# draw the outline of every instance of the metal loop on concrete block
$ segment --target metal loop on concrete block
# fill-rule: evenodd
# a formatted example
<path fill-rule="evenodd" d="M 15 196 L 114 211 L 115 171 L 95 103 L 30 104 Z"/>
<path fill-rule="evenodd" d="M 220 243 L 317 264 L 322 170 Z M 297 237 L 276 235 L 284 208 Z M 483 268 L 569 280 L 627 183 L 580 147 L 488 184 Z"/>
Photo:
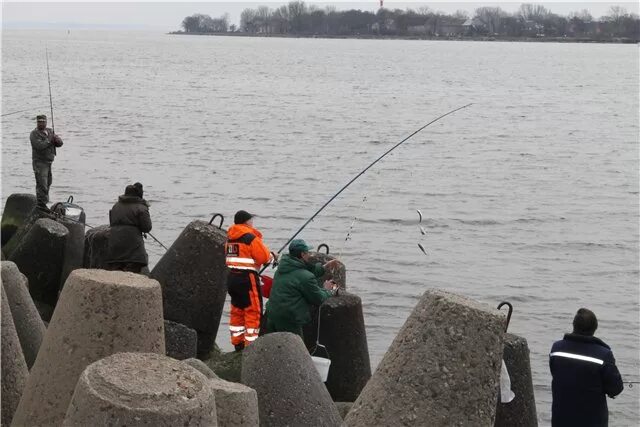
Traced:
<path fill-rule="evenodd" d="M 496 307 L 499 311 L 503 306 L 507 305 L 509 310 L 508 310 L 506 326 L 505 327 L 505 333 L 508 329 L 511 317 L 513 311 L 513 307 L 511 303 L 507 301 L 503 301 Z"/>
<path fill-rule="evenodd" d="M 224 221 L 224 217 L 222 214 L 218 213 L 215 213 L 209 222 L 210 226 L 212 224 L 216 217 L 220 217 L 220 223 L 218 226 L 219 229 L 221 229 Z"/>
<path fill-rule="evenodd" d="M 324 243 L 323 243 L 318 246 L 317 251 L 318 252 L 320 253 L 321 248 L 326 248 L 326 250 L 325 254 L 327 254 L 328 255 L 330 251 L 328 245 Z"/>

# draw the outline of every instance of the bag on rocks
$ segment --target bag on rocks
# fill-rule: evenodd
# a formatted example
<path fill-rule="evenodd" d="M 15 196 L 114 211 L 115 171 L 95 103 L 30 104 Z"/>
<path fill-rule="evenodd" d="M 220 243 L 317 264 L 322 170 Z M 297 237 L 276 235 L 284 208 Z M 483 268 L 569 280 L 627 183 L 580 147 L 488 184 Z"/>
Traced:
<path fill-rule="evenodd" d="M 502 360 L 501 368 L 500 381 L 500 403 L 510 403 L 515 397 L 515 393 L 511 389 L 511 384 L 510 377 L 505 364 L 504 360 Z"/>
<path fill-rule="evenodd" d="M 67 202 L 59 202 L 54 204 L 51 208 L 53 212 L 61 216 L 78 222 L 85 223 L 86 216 L 84 212 L 83 208 L 78 205 L 73 203 L 73 196 L 69 196 Z"/>

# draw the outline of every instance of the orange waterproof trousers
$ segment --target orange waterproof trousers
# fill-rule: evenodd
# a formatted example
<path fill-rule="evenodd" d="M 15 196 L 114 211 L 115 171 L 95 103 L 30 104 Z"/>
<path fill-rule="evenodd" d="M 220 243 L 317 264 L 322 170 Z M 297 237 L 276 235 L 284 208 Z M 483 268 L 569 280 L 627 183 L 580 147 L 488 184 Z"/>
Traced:
<path fill-rule="evenodd" d="M 251 271 L 230 269 L 228 277 L 228 292 L 231 297 L 231 308 L 229 325 L 232 345 L 236 347 L 244 345 L 244 348 L 257 339 L 260 331 L 261 318 L 262 314 L 262 297 L 257 273 Z"/>

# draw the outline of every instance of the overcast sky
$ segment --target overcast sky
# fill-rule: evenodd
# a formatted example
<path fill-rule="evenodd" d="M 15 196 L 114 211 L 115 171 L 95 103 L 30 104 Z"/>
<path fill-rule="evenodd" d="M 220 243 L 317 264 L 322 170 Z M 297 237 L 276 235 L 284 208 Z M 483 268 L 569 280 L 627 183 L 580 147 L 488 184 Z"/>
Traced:
<path fill-rule="evenodd" d="M 238 23 L 241 10 L 249 7 L 255 8 L 259 5 L 267 5 L 273 8 L 287 3 L 271 1 L 251 2 L 232 1 L 184 2 L 121 2 L 88 1 L 78 2 L 50 2 L 10 1 L 4 0 L 2 4 L 2 18 L 3 28 L 129 28 L 150 29 L 168 31 L 179 30 L 183 18 L 195 13 L 207 14 L 215 18 L 229 12 L 231 23 Z M 417 8 L 425 5 L 442 12 L 451 13 L 461 9 L 470 12 L 480 6 L 499 6 L 509 12 L 516 11 L 522 2 L 493 2 L 476 0 L 464 2 L 454 1 L 420 2 L 385 0 L 383 5 L 387 8 Z M 541 3 L 553 12 L 562 15 L 567 15 L 571 12 L 587 8 L 595 18 L 605 15 L 612 5 L 619 5 L 634 13 L 638 13 L 638 2 L 627 2 L 607 3 L 583 0 L 581 1 L 552 1 Z M 333 5 L 340 9 L 357 9 L 375 11 L 379 6 L 379 0 L 360 2 L 335 0 L 331 2 L 318 2 L 306 1 L 307 4 L 315 4 L 321 7 Z"/>

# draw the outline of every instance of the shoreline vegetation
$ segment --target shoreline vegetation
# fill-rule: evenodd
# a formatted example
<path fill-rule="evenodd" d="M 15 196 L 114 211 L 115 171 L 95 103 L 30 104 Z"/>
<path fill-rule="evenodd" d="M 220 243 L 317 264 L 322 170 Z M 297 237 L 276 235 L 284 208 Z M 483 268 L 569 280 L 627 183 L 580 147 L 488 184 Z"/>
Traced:
<path fill-rule="evenodd" d="M 351 39 L 434 40 L 467 41 L 543 42 L 601 43 L 640 43 L 640 18 L 619 6 L 612 6 L 606 15 L 595 20 L 586 9 L 563 16 L 555 14 L 540 4 L 522 4 L 516 13 L 507 13 L 499 7 L 479 7 L 471 14 L 461 10 L 451 14 L 436 11 L 424 6 L 417 9 L 385 9 L 381 0 L 378 12 L 355 10 L 338 10 L 332 6 L 321 9 L 314 5 L 308 5 L 302 1 L 293 1 L 274 9 L 261 5 L 255 9 L 247 8 L 242 11 L 239 25 L 229 24 L 228 13 L 214 19 L 208 15 L 196 14 L 184 18 L 181 24 L 182 30 L 168 33 L 174 35 L 195 35 L 260 37 Z"/>
<path fill-rule="evenodd" d="M 623 38 L 599 39 L 567 37 L 524 37 L 502 36 L 462 36 L 458 37 L 450 36 L 420 36 L 364 35 L 360 34 L 348 35 L 306 34 L 266 34 L 235 32 L 194 32 L 176 31 L 167 33 L 169 35 L 182 35 L 205 36 L 260 38 L 296 38 L 329 39 L 386 40 L 441 41 L 467 41 L 524 42 L 544 42 L 567 43 L 588 43 L 611 44 L 638 44 L 640 41 Z"/>

